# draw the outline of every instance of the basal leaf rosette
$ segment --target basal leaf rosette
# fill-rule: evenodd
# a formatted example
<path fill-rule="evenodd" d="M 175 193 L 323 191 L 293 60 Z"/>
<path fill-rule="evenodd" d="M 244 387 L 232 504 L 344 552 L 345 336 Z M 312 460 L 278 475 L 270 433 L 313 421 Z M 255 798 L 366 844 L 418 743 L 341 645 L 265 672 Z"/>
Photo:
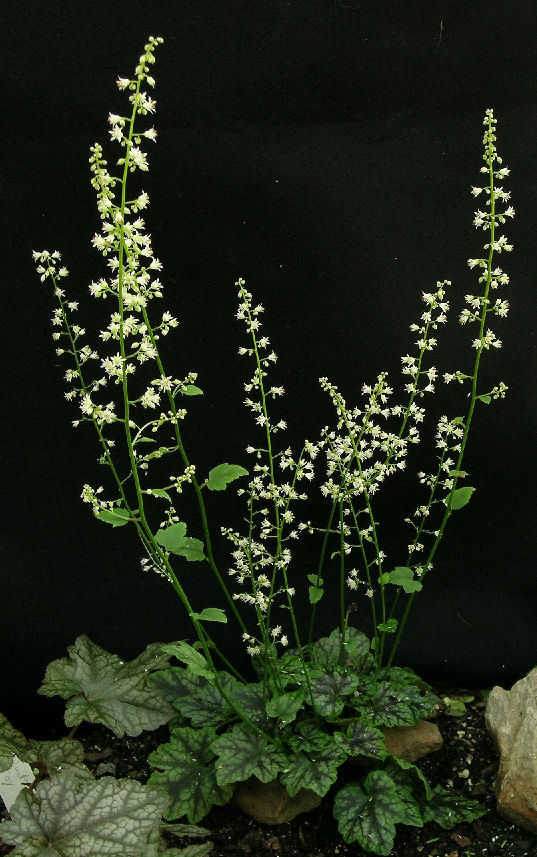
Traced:
<path fill-rule="evenodd" d="M 106 652 L 82 634 L 68 650 L 70 656 L 53 661 L 47 668 L 43 683 L 37 693 L 48 696 L 58 695 L 67 700 L 65 715 L 66 726 L 76 726 L 84 720 L 93 723 L 102 723 L 121 738 L 125 733 L 135 737 L 145 730 L 153 730 L 170 721 L 173 711 L 159 691 L 147 687 L 146 681 L 150 671 L 161 668 L 168 664 L 168 656 L 162 652 L 161 644 L 152 644 L 136 659 L 125 663 L 116 655 Z"/>

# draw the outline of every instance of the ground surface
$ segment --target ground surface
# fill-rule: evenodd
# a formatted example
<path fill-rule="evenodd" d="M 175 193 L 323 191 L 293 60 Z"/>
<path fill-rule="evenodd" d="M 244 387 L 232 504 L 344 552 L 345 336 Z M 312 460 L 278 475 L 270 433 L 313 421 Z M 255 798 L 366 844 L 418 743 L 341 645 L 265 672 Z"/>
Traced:
<path fill-rule="evenodd" d="M 503 820 L 496 811 L 493 785 L 498 759 L 484 723 L 485 700 L 476 696 L 458 716 L 442 711 L 435 720 L 444 737 L 444 748 L 418 763 L 431 783 L 455 789 L 459 794 L 475 797 L 488 813 L 472 823 L 458 825 L 451 831 L 446 831 L 431 822 L 422 828 L 399 827 L 391 857 L 488 857 L 495 854 L 504 857 L 537 857 L 537 837 Z M 362 857 L 366 853 L 356 844 L 346 844 L 339 834 L 332 813 L 332 801 L 330 792 L 316 811 L 299 816 L 291 823 L 275 826 L 260 825 L 232 806 L 215 807 L 200 825 L 210 830 L 210 840 L 214 846 L 209 857 Z M 106 730 L 83 724 L 75 736 L 85 745 L 88 756 L 85 763 L 95 772 L 134 777 L 144 782 L 151 771 L 146 761 L 148 755 L 160 743 L 167 740 L 167 727 L 133 738 L 117 739 Z M 441 697 L 455 698 L 471 693 L 450 688 L 434 688 Z M 168 845 L 179 847 L 193 844 L 193 840 L 183 840 L 170 836 Z M 0 856 L 5 857 L 10 851 L 0 841 Z"/>

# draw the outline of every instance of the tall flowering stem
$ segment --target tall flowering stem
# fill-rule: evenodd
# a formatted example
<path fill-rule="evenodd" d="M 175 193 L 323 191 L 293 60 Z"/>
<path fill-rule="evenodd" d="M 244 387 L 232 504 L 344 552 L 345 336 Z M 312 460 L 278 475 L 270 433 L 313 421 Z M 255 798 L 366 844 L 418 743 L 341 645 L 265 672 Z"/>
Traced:
<path fill-rule="evenodd" d="M 490 314 L 505 318 L 510 305 L 507 300 L 497 299 L 492 303 L 491 292 L 509 283 L 509 276 L 499 267 L 495 267 L 495 254 L 512 251 L 513 247 L 504 235 L 496 237 L 497 227 L 504 224 L 507 218 L 514 218 L 515 210 L 510 204 L 502 211 L 497 210 L 497 203 L 507 203 L 512 195 L 497 184 L 510 174 L 509 168 L 502 166 L 502 160 L 496 149 L 496 120 L 490 108 L 485 115 L 484 151 L 483 158 L 485 164 L 480 170 L 488 177 L 488 184 L 483 187 L 471 187 L 474 198 L 484 193 L 487 211 L 475 211 L 474 226 L 488 232 L 489 241 L 484 245 L 485 257 L 468 259 L 469 268 L 482 270 L 478 281 L 484 287 L 481 295 L 466 295 L 465 300 L 467 306 L 461 313 L 459 320 L 461 324 L 474 323 L 479 325 L 479 334 L 472 342 L 472 346 L 476 351 L 472 375 L 467 375 L 460 371 L 444 374 L 446 384 L 455 380 L 462 384 L 470 382 L 471 388 L 468 410 L 465 418 L 459 417 L 451 421 L 444 417 L 440 419 L 437 444 L 442 449 L 441 471 L 451 467 L 443 484 L 447 492 L 442 501 L 445 509 L 433 543 L 421 570 L 420 582 L 430 568 L 448 521 L 454 509 L 458 509 L 468 501 L 474 489 L 469 486 L 460 488 L 459 480 L 467 475 L 462 469 L 463 458 L 475 409 L 478 402 L 488 405 L 491 400 L 505 397 L 507 386 L 501 381 L 488 392 L 479 392 L 479 369 L 484 352 L 492 348 L 501 349 L 502 343 L 488 325 Z M 391 664 L 407 621 L 415 595 L 413 592 L 406 605 L 387 664 Z M 434 491 L 440 482 L 437 475 L 432 484 L 432 489 L 426 509 L 427 514 L 433 501 Z M 457 455 L 456 462 L 448 458 L 446 466 L 445 453 L 448 448 Z M 449 447 L 446 437 L 455 436 L 456 442 Z M 417 538 L 421 532 L 418 527 Z"/>

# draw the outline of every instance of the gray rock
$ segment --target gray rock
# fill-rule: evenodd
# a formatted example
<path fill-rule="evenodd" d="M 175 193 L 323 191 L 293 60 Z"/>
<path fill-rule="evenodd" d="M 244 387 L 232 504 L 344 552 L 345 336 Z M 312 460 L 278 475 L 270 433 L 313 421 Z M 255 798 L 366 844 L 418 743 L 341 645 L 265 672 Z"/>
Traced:
<path fill-rule="evenodd" d="M 485 716 L 487 728 L 495 743 L 500 757 L 498 773 L 495 784 L 498 811 L 504 818 L 537 834 L 537 667 L 523 679 L 514 684 L 511 690 L 507 691 L 499 687 L 494 687 L 488 699 Z"/>

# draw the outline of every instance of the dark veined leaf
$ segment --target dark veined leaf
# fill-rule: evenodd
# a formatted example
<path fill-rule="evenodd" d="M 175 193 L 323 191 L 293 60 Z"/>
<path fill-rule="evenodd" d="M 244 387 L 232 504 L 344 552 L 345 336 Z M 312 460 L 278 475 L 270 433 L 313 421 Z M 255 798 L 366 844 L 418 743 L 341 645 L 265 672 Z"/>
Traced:
<path fill-rule="evenodd" d="M 364 756 L 382 761 L 386 756 L 384 736 L 382 731 L 372 726 L 365 720 L 355 719 L 349 723 L 345 733 L 339 732 L 335 732 L 333 737 L 338 745 L 344 748 L 345 752 L 351 756 Z"/>
<path fill-rule="evenodd" d="M 307 686 L 305 670 L 304 665 L 298 654 L 294 652 L 286 652 L 280 660 L 279 677 L 285 686 L 292 685 Z M 324 668 L 320 663 L 310 664 L 306 662 L 305 666 L 310 679 L 324 674 Z"/>
<path fill-rule="evenodd" d="M 219 758 L 215 764 L 217 781 L 219 785 L 234 784 L 248 779 L 252 775 L 265 784 L 276 778 L 279 772 L 285 770 L 289 764 L 286 757 L 267 737 L 254 731 L 243 724 L 237 724 L 229 731 L 212 742 L 211 748 Z"/>
<path fill-rule="evenodd" d="M 346 760 L 346 752 L 342 747 L 338 747 L 332 737 L 327 735 L 328 740 L 324 748 L 309 754 L 299 753 L 292 756 L 284 773 L 281 773 L 279 778 L 291 797 L 295 797 L 302 788 L 308 788 L 321 796 L 325 795 L 336 780 L 338 768 Z"/>
<path fill-rule="evenodd" d="M 405 807 L 399 796 L 394 782 L 385 771 L 375 770 L 368 774 L 362 785 L 353 783 L 342 788 L 335 797 L 333 813 L 338 823 L 338 828 L 347 843 L 358 842 L 364 850 L 388 857 L 392 850 L 395 834 L 395 825 L 403 821 L 405 816 Z"/>
<path fill-rule="evenodd" d="M 339 629 L 335 629 L 329 636 L 320 639 L 312 646 L 311 659 L 312 663 L 319 664 L 328 669 L 339 665 L 341 649 L 341 634 Z M 362 664 L 367 658 L 370 648 L 369 639 L 362 633 L 353 628 L 346 628 L 342 656 L 342 666 L 352 663 Z"/>
<path fill-rule="evenodd" d="M 168 664 L 168 659 L 163 653 L 166 647 L 161 644 L 152 644 L 137 658 L 125 664 L 117 655 L 106 652 L 82 634 L 68 650 L 69 657 L 53 661 L 47 668 L 43 683 L 37 693 L 48 696 L 58 695 L 67 700 L 64 720 L 67 726 L 77 725 L 84 720 L 93 723 L 103 723 L 120 738 L 126 733 L 132 736 L 139 735 L 141 731 L 155 729 L 169 721 L 173 711 L 159 692 L 147 687 L 148 672 Z"/>
<path fill-rule="evenodd" d="M 101 509 L 95 513 L 95 517 L 105 522 L 110 524 L 114 527 L 124 526 L 130 521 L 130 514 L 128 510 L 118 506 L 119 507 L 113 507 L 109 509 Z"/>
<path fill-rule="evenodd" d="M 287 742 L 291 749 L 297 753 L 305 753 L 312 755 L 323 752 L 329 747 L 333 747 L 335 743 L 334 737 L 323 731 L 311 723 L 297 723 L 295 728 L 291 734 L 287 737 Z"/>
<path fill-rule="evenodd" d="M 219 608 L 204 608 L 201 614 L 196 613 L 192 613 L 192 616 L 200 621 L 210 621 L 222 623 L 227 623 L 227 618 L 223 610 Z"/>
<path fill-rule="evenodd" d="M 81 781 L 67 772 L 60 772 L 57 776 L 42 782 L 33 791 L 23 790 L 11 808 L 12 820 L 1 824 L 2 838 L 6 843 L 19 846 L 15 852 L 26 857 L 44 855 L 48 857 L 79 857 L 84 854 L 93 857 L 130 857 L 144 853 L 147 847 L 158 842 L 160 817 L 168 805 L 169 797 L 132 779 L 117 780 L 109 776 Z"/>
<path fill-rule="evenodd" d="M 431 799 L 422 803 L 421 807 L 424 821 L 434 821 L 446 829 L 451 829 L 454 825 L 464 821 L 472 821 L 483 815 L 488 811 L 477 802 L 448 791 L 440 786 L 433 787 Z"/>
<path fill-rule="evenodd" d="M 205 816 L 214 804 L 223 805 L 231 799 L 232 787 L 221 787 L 217 784 L 215 770 L 213 762 L 215 757 L 209 746 L 216 736 L 214 729 L 207 727 L 195 729 L 180 726 L 172 731 L 169 743 L 160 745 L 148 758 L 149 765 L 160 770 L 153 772 L 147 783 L 151 786 L 164 789 L 171 798 L 171 803 L 164 817 L 169 820 L 180 818 L 186 815 L 190 823 L 194 824 Z"/>
<path fill-rule="evenodd" d="M 154 673 L 148 680 L 149 685 L 159 690 L 175 711 L 189 719 L 194 727 L 217 726 L 225 722 L 232 714 L 232 710 L 216 688 L 203 677 L 185 669 L 176 667 Z M 219 679 L 227 694 L 230 690 L 229 685 L 233 682 L 233 678 L 226 673 L 219 673 Z"/>
<path fill-rule="evenodd" d="M 416 786 L 423 786 L 428 794 L 432 793 L 430 787 L 423 773 L 414 765 L 404 760 L 400 760 L 395 757 L 391 757 L 384 765 L 384 771 L 388 774 L 395 784 L 397 794 L 405 808 L 405 816 L 402 823 L 411 826 L 422 827 L 424 822 L 420 807 L 420 803 L 416 796 Z"/>
<path fill-rule="evenodd" d="M 244 475 L 248 475 L 248 471 L 244 468 L 238 465 L 224 463 L 212 469 L 209 473 L 207 483 L 207 487 L 212 491 L 220 491 L 226 489 L 227 484 Z"/>
<path fill-rule="evenodd" d="M 311 680 L 311 690 L 316 712 L 326 718 L 332 718 L 338 716 L 342 711 L 347 701 L 343 697 L 347 696 L 355 690 L 358 684 L 358 677 L 354 675 L 336 674 L 327 673 Z"/>
<path fill-rule="evenodd" d="M 360 677 L 359 693 L 352 697 L 352 706 L 375 726 L 410 726 L 431 714 L 438 699 L 412 672 L 396 668 L 392 668 L 380 675 L 380 680 L 375 680 L 374 676 L 364 676 Z"/>
<path fill-rule="evenodd" d="M 450 508 L 453 510 L 458 510 L 468 504 L 473 493 L 476 489 L 469 486 L 465 486 L 455 490 L 451 498 Z"/>
<path fill-rule="evenodd" d="M 295 720 L 298 712 L 303 706 L 305 693 L 305 689 L 300 690 L 279 695 L 268 701 L 266 708 L 267 714 L 271 717 L 277 718 L 281 723 L 286 724 Z"/>
<path fill-rule="evenodd" d="M 168 653 L 175 656 L 179 660 L 186 663 L 191 672 L 195 675 L 200 676 L 212 680 L 213 678 L 213 673 L 208 663 L 202 654 L 184 641 L 179 642 L 163 646 L 163 650 Z"/>

